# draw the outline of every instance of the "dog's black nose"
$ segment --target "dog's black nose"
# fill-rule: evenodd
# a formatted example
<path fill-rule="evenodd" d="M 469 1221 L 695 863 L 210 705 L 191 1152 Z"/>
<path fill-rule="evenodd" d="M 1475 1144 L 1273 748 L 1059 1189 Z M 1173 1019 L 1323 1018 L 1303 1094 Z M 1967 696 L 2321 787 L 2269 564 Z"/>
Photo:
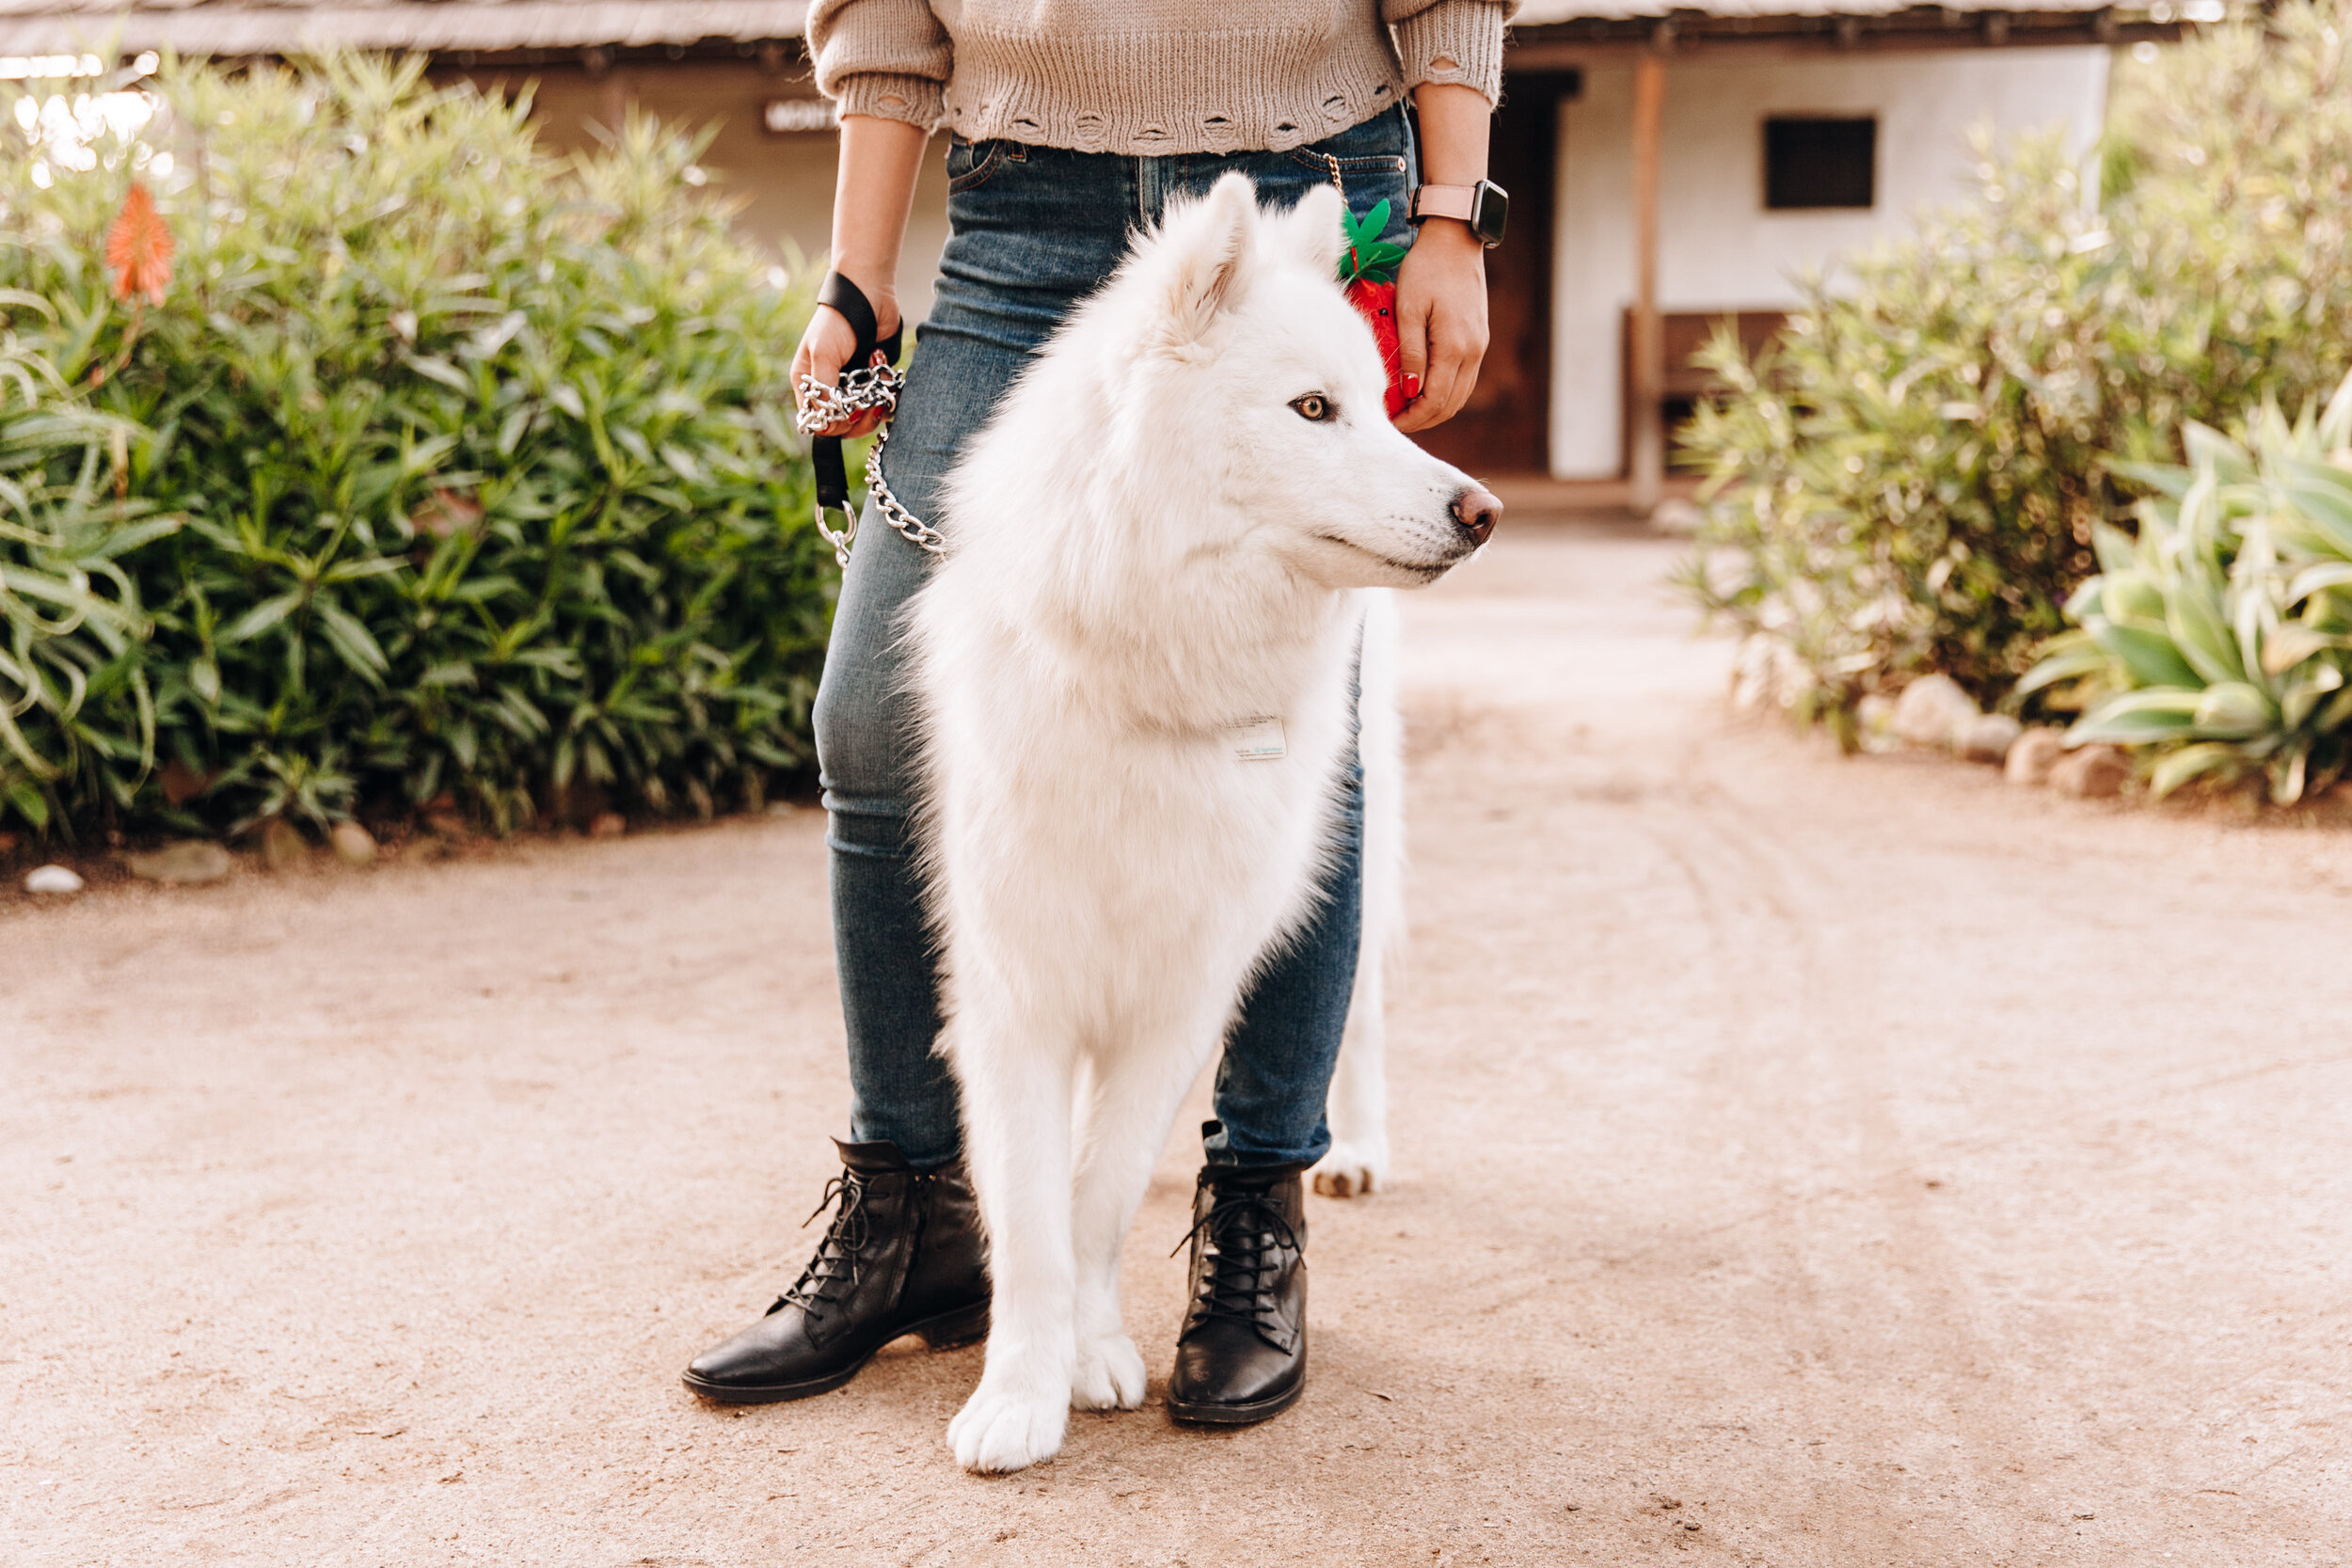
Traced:
<path fill-rule="evenodd" d="M 1502 515 L 1503 505 L 1496 496 L 1481 487 L 1473 486 L 1456 493 L 1448 510 L 1456 524 L 1474 545 L 1485 544 Z"/>

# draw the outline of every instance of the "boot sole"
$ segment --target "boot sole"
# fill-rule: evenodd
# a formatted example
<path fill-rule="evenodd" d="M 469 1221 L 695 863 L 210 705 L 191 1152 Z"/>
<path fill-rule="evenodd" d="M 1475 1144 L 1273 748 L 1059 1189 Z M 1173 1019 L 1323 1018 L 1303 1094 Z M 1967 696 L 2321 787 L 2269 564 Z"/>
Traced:
<path fill-rule="evenodd" d="M 866 1368 L 883 1346 L 880 1345 L 843 1370 L 794 1384 L 755 1386 L 713 1384 L 690 1372 L 681 1375 L 683 1384 L 697 1396 L 714 1402 L 729 1404 L 758 1404 L 784 1402 L 818 1396 L 845 1386 Z M 908 1325 L 896 1338 L 910 1334 L 921 1337 L 931 1351 L 954 1349 L 984 1338 L 988 1333 L 989 1305 L 984 1302 Z"/>
<path fill-rule="evenodd" d="M 1267 1420 L 1291 1407 L 1303 1396 L 1306 1381 L 1303 1376 L 1285 1392 L 1265 1400 L 1241 1404 L 1211 1402 L 1192 1403 L 1170 1399 L 1166 1406 L 1171 1420 L 1189 1425 L 1220 1426 L 1245 1426 Z"/>

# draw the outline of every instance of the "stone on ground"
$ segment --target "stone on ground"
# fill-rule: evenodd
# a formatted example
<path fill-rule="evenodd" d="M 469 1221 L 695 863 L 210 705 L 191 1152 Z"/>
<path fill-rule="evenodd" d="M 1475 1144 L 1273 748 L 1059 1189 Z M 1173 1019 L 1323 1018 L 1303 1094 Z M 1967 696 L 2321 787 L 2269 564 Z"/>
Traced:
<path fill-rule="evenodd" d="M 2000 765 L 2024 729 L 2017 720 L 2005 714 L 1985 713 L 1961 725 L 1956 736 L 1954 750 L 1966 760 Z"/>
<path fill-rule="evenodd" d="M 2009 783 L 2028 786 L 2042 786 L 2049 782 L 2051 771 L 2066 755 L 2064 732 L 2057 727 L 2036 726 L 2024 731 L 2013 742 L 2005 760 L 2005 775 Z"/>
<path fill-rule="evenodd" d="M 208 883 L 228 877 L 233 866 L 232 858 L 224 847 L 209 841 L 192 840 L 178 842 L 151 851 L 125 854 L 124 863 L 134 876 L 145 880 L 180 885 Z"/>
<path fill-rule="evenodd" d="M 364 827 L 355 821 L 344 821 L 335 825 L 329 833 L 329 846 L 339 861 L 353 867 L 361 867 L 371 864 L 378 855 L 378 844 Z"/>
<path fill-rule="evenodd" d="M 23 886 L 29 895 L 56 895 L 77 894 L 85 890 L 86 883 L 78 874 L 66 866 L 51 863 L 31 869 L 24 878 Z"/>
<path fill-rule="evenodd" d="M 1947 675 L 1935 673 L 1921 677 L 1905 688 L 1896 705 L 1893 724 L 1899 737 L 1912 746 L 1943 749 L 1954 746 L 1963 726 L 1976 719 L 1980 710 L 1961 686 Z"/>
<path fill-rule="evenodd" d="M 2050 771 L 2048 781 L 2050 787 L 2061 794 L 2085 799 L 2112 797 L 2120 794 L 2134 773 L 2128 758 L 2114 746 L 2091 745 L 2078 749 L 2057 763 Z"/>

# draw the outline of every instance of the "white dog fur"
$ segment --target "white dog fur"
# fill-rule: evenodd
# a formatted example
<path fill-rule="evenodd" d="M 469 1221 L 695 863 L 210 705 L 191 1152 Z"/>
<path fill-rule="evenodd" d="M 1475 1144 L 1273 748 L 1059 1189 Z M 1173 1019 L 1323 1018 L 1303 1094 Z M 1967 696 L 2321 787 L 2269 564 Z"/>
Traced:
<path fill-rule="evenodd" d="M 1145 1364 L 1120 1323 L 1120 1247 L 1182 1097 L 1222 1043 L 1248 979 L 1311 910 L 1347 737 L 1350 670 L 1364 631 L 1362 752 L 1367 773 L 1366 912 L 1373 922 L 1331 1114 L 1342 1139 L 1330 1164 L 1359 1186 L 1380 1180 L 1387 1159 L 1379 1066 L 1382 930 L 1394 928 L 1401 873 L 1392 610 L 1362 590 L 1429 583 L 1474 549 L 1449 509 L 1475 485 L 1395 431 L 1381 408 L 1385 376 L 1371 333 L 1333 282 L 1343 231 L 1337 193 L 1318 188 L 1291 212 L 1260 211 L 1249 182 L 1234 174 L 1142 239 L 1114 279 L 1077 310 L 970 447 L 946 492 L 948 552 L 910 612 L 927 749 L 926 841 L 945 962 L 943 1052 L 962 1086 L 969 1162 L 992 1247 L 992 1327 L 981 1383 L 948 1429 L 957 1460 L 971 1470 L 1013 1471 L 1058 1451 L 1070 1409 L 1135 1408 L 1145 1395 Z M 1279 725 L 1281 756 L 1243 761 L 1239 744 L 1272 736 Z"/>

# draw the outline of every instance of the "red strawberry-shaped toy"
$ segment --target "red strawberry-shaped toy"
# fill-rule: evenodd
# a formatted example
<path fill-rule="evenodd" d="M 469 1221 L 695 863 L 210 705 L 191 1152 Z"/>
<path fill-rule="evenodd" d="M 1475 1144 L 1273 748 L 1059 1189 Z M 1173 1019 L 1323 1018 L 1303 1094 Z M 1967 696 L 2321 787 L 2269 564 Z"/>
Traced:
<path fill-rule="evenodd" d="M 1339 269 L 1346 296 L 1372 327 L 1389 378 L 1384 406 L 1391 420 L 1401 414 L 1410 401 L 1404 388 L 1396 305 L 1395 267 L 1406 256 L 1406 248 L 1382 239 L 1391 214 L 1390 203 L 1384 199 L 1360 216 L 1343 213 L 1349 245 Z"/>

